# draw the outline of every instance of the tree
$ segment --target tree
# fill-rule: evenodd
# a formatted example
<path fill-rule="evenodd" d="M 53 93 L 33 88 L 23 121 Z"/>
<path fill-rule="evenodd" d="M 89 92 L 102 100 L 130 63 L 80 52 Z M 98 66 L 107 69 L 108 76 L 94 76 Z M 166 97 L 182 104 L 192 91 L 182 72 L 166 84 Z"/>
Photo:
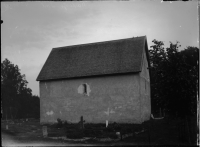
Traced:
<path fill-rule="evenodd" d="M 184 55 L 185 63 L 188 67 L 189 71 L 188 72 L 190 79 L 190 83 L 189 83 L 191 87 L 189 95 L 190 99 L 190 107 L 191 111 L 193 114 L 197 114 L 197 100 L 199 87 L 198 86 L 198 78 L 199 72 L 198 74 L 199 68 L 199 49 L 196 47 L 194 47 L 188 46 L 186 49 L 180 52 L 180 53 L 183 57 Z"/>
<path fill-rule="evenodd" d="M 1 88 L 3 113 L 6 117 L 13 118 L 13 115 L 14 109 L 18 109 L 19 105 L 18 101 L 17 100 L 17 96 L 20 92 L 22 88 L 26 87 L 27 83 L 28 83 L 25 79 L 25 75 L 21 75 L 20 71 L 17 65 L 12 64 L 8 59 L 5 59 L 1 65 Z"/>
<path fill-rule="evenodd" d="M 30 88 L 26 88 L 28 83 L 25 77 L 25 75 L 20 74 L 20 70 L 17 65 L 12 64 L 8 59 L 5 59 L 1 64 L 1 92 L 2 102 L 3 118 L 12 118 L 10 119 L 18 118 L 29 117 L 33 110 L 34 111 L 38 112 L 37 111 L 39 105 L 38 101 L 39 97 L 35 96 L 32 95 L 32 91 Z M 32 103 L 35 103 L 35 100 L 37 105 L 38 106 L 32 107 Z M 29 109 L 32 108 L 31 110 Z"/>
<path fill-rule="evenodd" d="M 31 105 L 29 106 L 30 108 L 29 107 L 30 113 L 29 111 L 30 116 L 36 118 L 40 118 L 40 102 L 39 97 L 34 95 L 34 96 L 31 97 L 30 100 Z"/>
<path fill-rule="evenodd" d="M 153 40 L 155 45 L 151 46 L 152 49 L 149 50 L 151 67 L 151 74 L 152 78 L 151 79 L 152 101 L 153 113 L 160 108 L 169 110 L 172 115 L 177 114 L 180 116 L 184 116 L 192 113 L 196 113 L 195 108 L 196 103 L 195 99 L 197 95 L 197 81 L 198 77 L 197 73 L 198 65 L 197 67 L 198 60 L 197 53 L 199 48 L 189 47 L 181 52 L 177 51 L 180 46 L 178 41 L 174 44 L 170 42 L 170 47 L 164 49 L 163 45 L 164 45 L 162 41 Z"/>
<path fill-rule="evenodd" d="M 161 105 L 163 105 L 166 104 L 163 93 L 161 88 L 158 87 L 163 86 L 162 83 L 161 79 L 163 79 L 163 68 L 164 60 L 166 60 L 166 55 L 167 57 L 165 50 L 163 46 L 164 45 L 162 41 L 158 41 L 154 39 L 152 42 L 154 42 L 154 45 L 151 46 L 152 49 L 149 50 L 150 61 L 151 71 L 150 69 L 151 75 L 151 99 L 152 109 L 153 113 L 157 113 L 160 107 L 165 107 Z"/>

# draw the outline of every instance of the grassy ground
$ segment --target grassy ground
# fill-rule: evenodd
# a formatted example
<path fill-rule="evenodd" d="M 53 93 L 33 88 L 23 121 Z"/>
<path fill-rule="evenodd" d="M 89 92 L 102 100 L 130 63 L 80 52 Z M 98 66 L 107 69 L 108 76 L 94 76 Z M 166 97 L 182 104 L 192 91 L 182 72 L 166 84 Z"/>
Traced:
<path fill-rule="evenodd" d="M 173 118 L 156 119 L 148 121 L 140 125 L 132 124 L 109 124 L 108 128 L 105 127 L 105 124 L 84 124 L 84 130 L 80 129 L 78 124 L 69 124 L 58 127 L 57 125 L 46 125 L 48 132 L 48 137 L 46 138 L 43 137 L 42 129 L 42 125 L 40 125 L 39 120 L 32 120 L 26 121 L 22 120 L 8 121 L 9 122 L 3 121 L 1 123 L 1 128 L 3 132 L 10 133 L 10 135 L 15 136 L 20 141 L 34 140 L 35 142 L 43 140 L 51 142 L 51 137 L 59 137 L 64 136 L 68 138 L 77 138 L 90 137 L 90 139 L 78 142 L 98 144 L 105 143 L 108 145 L 121 145 L 125 144 L 138 145 L 196 145 L 197 135 L 197 122 L 195 117 L 190 117 L 185 121 L 177 118 Z M 122 136 L 126 134 L 130 134 L 132 135 L 123 139 L 113 140 L 117 138 L 116 132 L 121 132 Z M 107 142 L 98 140 L 93 138 L 109 138 L 114 139 Z M 6 129 L 6 125 L 8 125 L 8 130 Z M 69 141 L 64 142 L 70 142 Z"/>

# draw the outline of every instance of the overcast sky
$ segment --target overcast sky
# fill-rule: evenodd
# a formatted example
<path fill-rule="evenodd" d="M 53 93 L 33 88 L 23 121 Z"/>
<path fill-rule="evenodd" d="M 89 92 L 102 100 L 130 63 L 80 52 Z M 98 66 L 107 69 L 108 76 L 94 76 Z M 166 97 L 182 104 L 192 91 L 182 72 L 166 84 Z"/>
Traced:
<path fill-rule="evenodd" d="M 32 89 L 34 95 L 39 95 L 39 82 L 35 81 L 52 48 L 56 47 L 87 43 L 111 40 L 127 38 L 147 35 L 148 46 L 152 45 L 152 40 L 155 39 L 162 41 L 168 46 L 170 41 L 174 42 L 179 41 L 182 46 L 181 49 L 183 49 L 187 46 L 198 46 L 199 37 L 198 36 L 198 16 L 197 1 L 183 2 L 165 2 L 149 0 L 143 1 L 113 1 L 107 2 L 103 1 L 95 2 L 43 2 L 1 2 L 1 19 L 3 20 L 3 24 L 1 24 L 1 51 L 2 61 L 7 58 L 21 69 L 21 73 L 26 75 L 26 78 L 29 83 L 28 87 Z"/>

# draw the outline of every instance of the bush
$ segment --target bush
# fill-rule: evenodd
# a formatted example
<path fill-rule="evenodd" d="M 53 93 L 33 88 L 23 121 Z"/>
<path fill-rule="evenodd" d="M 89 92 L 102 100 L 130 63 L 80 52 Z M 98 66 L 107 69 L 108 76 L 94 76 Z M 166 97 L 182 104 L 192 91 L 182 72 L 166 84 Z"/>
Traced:
<path fill-rule="evenodd" d="M 59 117 L 57 120 L 57 128 L 62 128 L 63 124 L 61 119 Z"/>
<path fill-rule="evenodd" d="M 64 128 L 68 128 L 66 127 L 70 124 L 66 121 L 63 121 L 62 123 Z"/>
<path fill-rule="evenodd" d="M 89 129 L 84 129 L 84 133 L 83 131 L 85 137 L 95 137 L 96 135 L 94 131 L 95 130 Z"/>
<path fill-rule="evenodd" d="M 117 139 L 118 137 L 115 133 L 111 133 L 107 136 L 112 139 Z"/>
<path fill-rule="evenodd" d="M 113 132 L 114 130 L 114 128 L 112 127 L 107 127 L 105 130 L 105 132 Z"/>
<path fill-rule="evenodd" d="M 79 139 L 83 138 L 84 134 L 83 135 L 83 131 L 79 130 L 68 130 L 66 133 L 66 137 L 70 139 Z"/>
<path fill-rule="evenodd" d="M 85 123 L 84 126 L 85 129 L 104 129 L 105 128 L 105 124 L 100 123 L 96 124 L 90 123 Z"/>
<path fill-rule="evenodd" d="M 119 132 L 119 130 L 120 132 L 122 128 L 120 124 L 118 124 L 115 122 L 111 125 L 113 125 L 114 130 Z"/>

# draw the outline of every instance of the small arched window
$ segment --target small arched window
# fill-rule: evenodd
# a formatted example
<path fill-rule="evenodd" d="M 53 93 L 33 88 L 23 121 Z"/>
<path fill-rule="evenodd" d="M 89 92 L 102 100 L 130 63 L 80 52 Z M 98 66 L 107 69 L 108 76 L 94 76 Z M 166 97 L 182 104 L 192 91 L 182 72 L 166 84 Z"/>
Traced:
<path fill-rule="evenodd" d="M 87 94 L 87 85 L 85 84 L 81 85 L 83 86 L 83 94 Z"/>
<path fill-rule="evenodd" d="M 78 93 L 88 95 L 88 91 L 89 93 L 90 91 L 88 84 L 84 83 L 86 84 L 81 84 L 78 88 Z"/>

